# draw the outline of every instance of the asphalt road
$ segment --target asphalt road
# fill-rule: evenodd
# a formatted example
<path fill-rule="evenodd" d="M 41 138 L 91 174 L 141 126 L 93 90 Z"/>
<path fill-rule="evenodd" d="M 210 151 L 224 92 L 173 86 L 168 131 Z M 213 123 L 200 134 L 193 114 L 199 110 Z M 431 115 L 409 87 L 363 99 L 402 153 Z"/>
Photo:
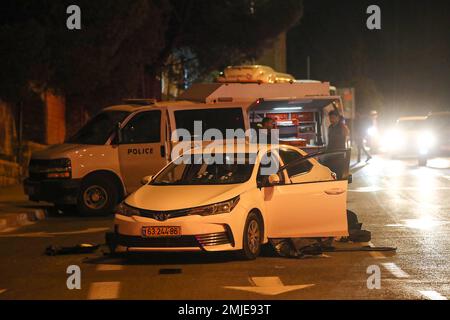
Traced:
<path fill-rule="evenodd" d="M 44 221 L 6 233 L 0 233 L 0 299 L 303 299 L 442 299 L 450 297 L 450 168 L 450 159 L 431 160 L 427 168 L 419 168 L 413 160 L 392 160 L 376 157 L 367 165 L 353 166 L 354 182 L 349 186 L 348 208 L 357 212 L 366 229 L 372 231 L 372 244 L 378 246 L 393 246 L 398 248 L 397 253 L 351 252 L 332 253 L 308 259 L 288 259 L 266 255 L 254 261 L 236 261 L 231 254 L 148 254 L 113 258 L 104 254 L 108 249 L 102 248 L 95 253 L 52 257 L 43 254 L 45 248 L 50 245 L 66 246 L 81 243 L 103 243 L 104 231 L 112 227 L 112 218 L 82 218 L 75 216 L 53 216 Z M 78 265 L 81 270 L 81 289 L 68 290 L 66 284 L 68 275 L 66 271 L 69 265 Z M 368 269 L 381 271 L 380 289 L 367 289 Z"/>

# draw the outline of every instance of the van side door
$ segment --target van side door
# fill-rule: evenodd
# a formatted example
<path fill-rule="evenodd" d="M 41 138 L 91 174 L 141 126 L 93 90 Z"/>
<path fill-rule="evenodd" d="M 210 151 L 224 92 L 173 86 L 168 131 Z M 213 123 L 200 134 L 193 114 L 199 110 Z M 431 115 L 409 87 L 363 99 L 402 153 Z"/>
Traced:
<path fill-rule="evenodd" d="M 119 147 L 119 158 L 121 175 L 126 187 L 127 193 L 131 193 L 141 186 L 141 181 L 142 177 L 155 174 L 166 164 L 166 148 L 165 144 L 167 116 L 165 110 L 159 108 L 155 109 L 142 111 L 135 114 L 124 126 L 121 131 L 121 141 Z"/>

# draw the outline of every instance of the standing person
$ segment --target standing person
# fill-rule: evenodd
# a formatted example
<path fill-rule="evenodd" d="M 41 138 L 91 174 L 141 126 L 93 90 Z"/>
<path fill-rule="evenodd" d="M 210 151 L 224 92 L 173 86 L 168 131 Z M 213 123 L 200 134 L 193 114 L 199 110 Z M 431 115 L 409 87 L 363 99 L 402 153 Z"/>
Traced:
<path fill-rule="evenodd" d="M 262 120 L 260 129 L 264 129 L 268 131 L 261 131 L 266 134 L 267 143 L 270 144 L 271 144 L 272 134 L 272 130 L 277 129 L 276 123 L 274 119 L 267 117 L 266 117 Z"/>
<path fill-rule="evenodd" d="M 361 115 L 362 114 L 357 113 L 356 115 L 355 124 L 355 132 L 354 130 L 355 138 L 355 142 L 357 149 L 357 163 L 361 163 L 361 151 L 362 153 L 363 151 L 366 156 L 366 163 L 370 161 L 372 157 L 365 147 L 364 140 L 366 136 L 367 128 L 369 128 L 368 123 Z"/>
<path fill-rule="evenodd" d="M 350 132 L 348 128 L 345 124 L 342 117 L 337 110 L 332 110 L 329 114 L 330 125 L 328 129 L 328 139 L 327 150 L 331 151 L 334 150 L 340 150 L 346 148 L 346 141 L 348 136 Z"/>
<path fill-rule="evenodd" d="M 337 110 L 333 110 L 328 114 L 330 122 L 330 125 L 328 129 L 328 138 L 327 151 L 342 150 L 346 148 L 346 142 L 350 132 L 348 128 L 345 124 L 343 119 Z M 335 155 L 330 155 L 326 161 L 327 165 L 332 171 L 336 173 L 338 179 L 342 179 L 343 174 L 344 170 L 345 160 L 343 155 L 339 154 Z"/>

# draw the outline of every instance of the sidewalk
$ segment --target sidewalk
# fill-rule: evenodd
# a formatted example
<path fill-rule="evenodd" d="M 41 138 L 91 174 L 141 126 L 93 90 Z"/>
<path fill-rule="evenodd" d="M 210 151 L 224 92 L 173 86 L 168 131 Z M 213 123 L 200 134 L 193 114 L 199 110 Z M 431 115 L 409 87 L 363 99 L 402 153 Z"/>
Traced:
<path fill-rule="evenodd" d="M 23 191 L 22 185 L 12 185 L 14 186 L 2 187 L 0 189 L 0 232 L 4 232 L 23 226 L 28 225 L 40 220 L 44 220 L 47 216 L 47 212 L 46 212 L 50 205 L 46 203 L 38 203 L 29 201 Z"/>

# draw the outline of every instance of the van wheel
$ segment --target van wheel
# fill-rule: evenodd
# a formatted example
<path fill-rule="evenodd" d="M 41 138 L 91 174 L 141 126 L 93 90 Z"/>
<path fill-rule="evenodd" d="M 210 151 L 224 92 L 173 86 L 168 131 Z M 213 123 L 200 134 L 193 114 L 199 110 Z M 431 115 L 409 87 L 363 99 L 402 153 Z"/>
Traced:
<path fill-rule="evenodd" d="M 240 257 L 246 260 L 252 260 L 256 258 L 260 254 L 262 241 L 263 233 L 262 223 L 257 215 L 252 211 L 248 216 L 245 225 L 243 235 L 243 248 L 240 253 Z"/>
<path fill-rule="evenodd" d="M 427 158 L 425 157 L 419 157 L 418 161 L 418 165 L 422 167 L 427 165 Z"/>
<path fill-rule="evenodd" d="M 113 179 L 106 175 L 94 175 L 87 178 L 82 182 L 78 199 L 77 206 L 79 213 L 84 216 L 90 216 L 107 215 L 112 213 L 119 200 L 119 196 L 118 189 Z"/>

